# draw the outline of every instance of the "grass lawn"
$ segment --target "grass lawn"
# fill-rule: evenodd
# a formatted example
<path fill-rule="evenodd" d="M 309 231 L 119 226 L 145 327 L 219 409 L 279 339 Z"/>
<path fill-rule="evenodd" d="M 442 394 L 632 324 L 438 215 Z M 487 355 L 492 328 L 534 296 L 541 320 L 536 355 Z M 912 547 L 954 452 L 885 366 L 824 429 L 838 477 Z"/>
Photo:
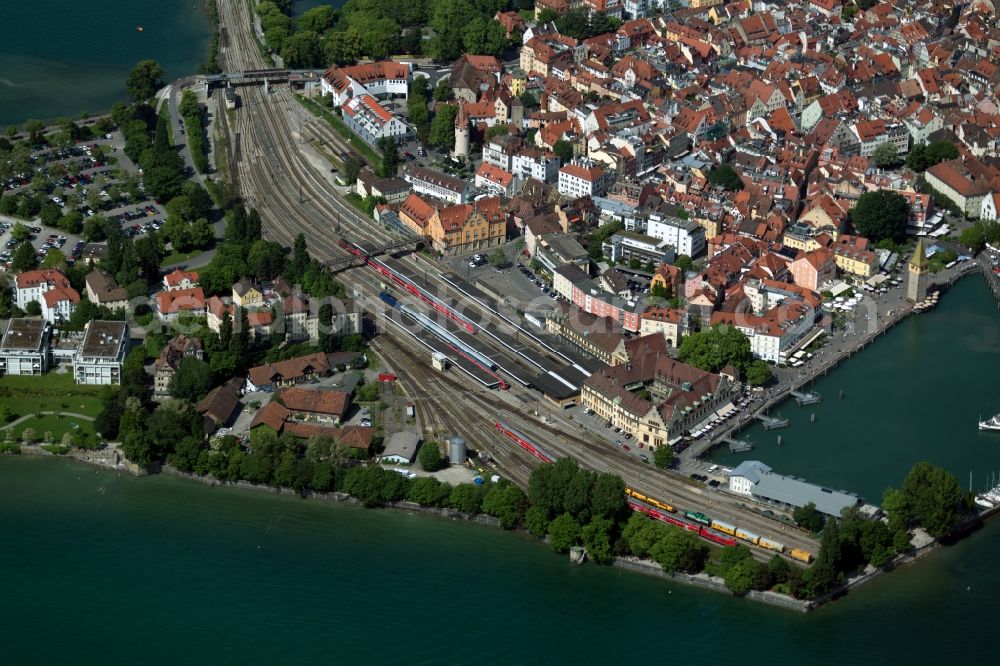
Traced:
<path fill-rule="evenodd" d="M 161 265 L 168 266 L 173 264 L 185 262 L 204 253 L 212 249 L 214 245 L 207 248 L 195 249 L 185 253 L 173 252 L 163 257 L 161 261 Z M 188 269 L 194 268 L 194 266 L 187 266 Z"/>
<path fill-rule="evenodd" d="M 74 384 L 71 373 L 61 374 L 50 373 L 40 376 L 0 376 L 0 405 L 6 406 L 16 418 L 22 416 L 42 411 L 66 411 L 96 417 L 101 408 L 100 397 L 102 386 L 83 386 Z"/>
<path fill-rule="evenodd" d="M 63 417 L 55 415 L 47 415 L 40 417 L 33 417 L 9 429 L 13 431 L 15 439 L 20 440 L 23 430 L 27 428 L 34 428 L 37 440 L 41 441 L 47 431 L 53 432 L 53 441 L 58 444 L 65 433 L 71 431 L 77 431 L 91 434 L 95 434 L 93 422 L 71 417 Z M 6 431 L 1 431 L 3 437 L 6 437 Z M 74 429 L 72 424 L 76 424 L 78 428 Z"/>

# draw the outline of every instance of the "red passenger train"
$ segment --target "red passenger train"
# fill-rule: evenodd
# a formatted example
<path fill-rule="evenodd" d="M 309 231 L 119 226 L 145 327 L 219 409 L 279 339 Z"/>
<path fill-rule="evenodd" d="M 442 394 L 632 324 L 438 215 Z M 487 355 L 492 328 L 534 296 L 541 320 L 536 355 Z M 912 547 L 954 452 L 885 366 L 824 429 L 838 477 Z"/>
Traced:
<path fill-rule="evenodd" d="M 500 422 L 495 422 L 495 428 L 501 433 L 513 441 L 525 450 L 543 462 L 548 463 L 553 463 L 556 459 L 539 446 L 529 441 L 516 432 Z"/>
<path fill-rule="evenodd" d="M 703 526 L 687 522 L 655 508 L 641 504 L 629 499 L 628 504 L 632 510 L 643 513 L 652 518 L 694 533 L 701 537 L 726 547 L 733 547 L 737 545 L 736 539 L 722 534 Z"/>
<path fill-rule="evenodd" d="M 398 274 L 382 262 L 368 256 L 367 252 L 361 247 L 342 238 L 338 240 L 338 244 L 344 249 L 354 255 L 365 260 L 368 265 L 386 278 L 407 291 L 424 302 L 435 310 L 454 322 L 471 334 L 476 334 L 477 330 L 475 326 L 457 313 L 449 306 L 420 287 L 416 285 L 404 276 Z"/>

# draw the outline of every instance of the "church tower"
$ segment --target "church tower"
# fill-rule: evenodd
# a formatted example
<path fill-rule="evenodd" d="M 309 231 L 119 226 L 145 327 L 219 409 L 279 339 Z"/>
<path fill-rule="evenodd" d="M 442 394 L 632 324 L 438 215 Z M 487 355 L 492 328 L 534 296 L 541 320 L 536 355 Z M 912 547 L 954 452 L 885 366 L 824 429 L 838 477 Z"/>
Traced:
<path fill-rule="evenodd" d="M 468 156 L 470 148 L 470 136 L 469 119 L 467 114 L 463 105 L 459 105 L 459 109 L 455 121 L 455 141 L 453 155 L 456 157 Z"/>
<path fill-rule="evenodd" d="M 906 286 L 907 299 L 912 302 L 917 303 L 924 301 L 927 295 L 928 277 L 928 262 L 925 253 L 922 239 L 918 238 L 914 253 L 908 263 L 908 270 Z"/>

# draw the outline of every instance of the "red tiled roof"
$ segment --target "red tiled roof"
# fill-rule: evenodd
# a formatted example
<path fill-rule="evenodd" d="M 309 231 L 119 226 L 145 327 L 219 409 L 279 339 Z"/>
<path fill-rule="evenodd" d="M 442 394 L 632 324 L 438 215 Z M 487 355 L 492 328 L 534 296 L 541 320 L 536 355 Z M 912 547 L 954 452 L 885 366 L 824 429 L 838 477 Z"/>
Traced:
<path fill-rule="evenodd" d="M 203 291 L 201 287 L 195 287 L 186 289 L 171 291 L 161 291 L 156 294 L 156 298 L 158 311 L 162 314 L 169 314 L 184 311 L 205 310 L 205 299 Z"/>

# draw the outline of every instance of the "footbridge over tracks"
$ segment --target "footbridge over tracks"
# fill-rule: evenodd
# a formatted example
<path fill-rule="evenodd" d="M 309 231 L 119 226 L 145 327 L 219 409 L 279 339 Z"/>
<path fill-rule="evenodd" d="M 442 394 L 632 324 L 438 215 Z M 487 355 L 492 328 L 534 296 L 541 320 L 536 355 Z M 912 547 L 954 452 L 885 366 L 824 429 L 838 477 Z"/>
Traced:
<path fill-rule="evenodd" d="M 281 83 L 300 82 L 310 80 L 318 81 L 324 71 L 320 69 L 263 69 L 235 72 L 223 72 L 218 74 L 204 75 L 199 77 L 210 86 L 236 86 L 259 85 L 265 82 L 270 84 Z"/>
<path fill-rule="evenodd" d="M 368 259 L 387 254 L 391 254 L 403 250 L 414 251 L 422 239 L 416 236 L 393 240 L 379 246 L 372 247 L 367 244 L 355 244 L 363 252 L 357 255 L 352 254 L 327 261 L 325 265 L 334 272 L 344 269 L 365 265 Z"/>

